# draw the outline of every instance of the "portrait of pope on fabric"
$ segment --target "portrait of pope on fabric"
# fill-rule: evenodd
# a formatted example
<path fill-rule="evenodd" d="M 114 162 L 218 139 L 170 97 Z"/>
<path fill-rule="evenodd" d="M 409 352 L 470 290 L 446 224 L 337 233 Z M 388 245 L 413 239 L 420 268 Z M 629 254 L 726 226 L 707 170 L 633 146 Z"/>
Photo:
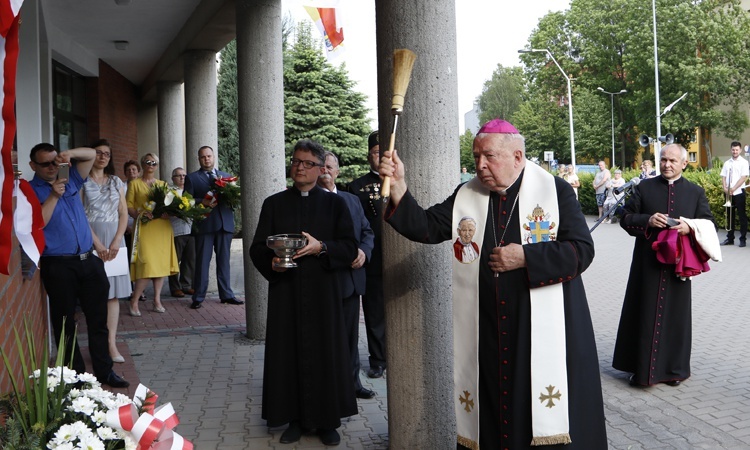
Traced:
<path fill-rule="evenodd" d="M 459 222 L 457 230 L 458 236 L 453 245 L 454 255 L 459 262 L 467 264 L 476 260 L 479 256 L 479 249 L 477 244 L 472 240 L 476 231 L 476 222 L 474 218 L 465 215 Z"/>

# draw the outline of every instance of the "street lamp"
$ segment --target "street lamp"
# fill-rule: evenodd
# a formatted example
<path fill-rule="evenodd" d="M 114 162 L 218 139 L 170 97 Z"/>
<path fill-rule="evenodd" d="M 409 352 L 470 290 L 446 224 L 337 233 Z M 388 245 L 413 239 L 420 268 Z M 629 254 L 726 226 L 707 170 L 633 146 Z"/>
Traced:
<path fill-rule="evenodd" d="M 614 128 L 614 124 L 613 103 L 613 99 L 615 95 L 623 94 L 627 92 L 626 88 L 621 90 L 621 91 L 614 93 L 606 91 L 601 87 L 598 87 L 597 90 L 601 92 L 610 96 L 611 100 L 611 118 L 612 140 L 612 161 L 611 166 L 614 167 L 615 165 L 615 149 Z"/>
<path fill-rule="evenodd" d="M 560 71 L 566 80 L 567 84 L 569 119 L 570 136 L 571 158 L 571 164 L 576 168 L 575 153 L 574 128 L 573 123 L 572 97 L 571 86 L 571 80 L 548 49 L 531 49 L 529 50 L 518 50 L 518 53 L 524 54 L 525 53 L 546 53 L 548 56 L 554 63 Z"/>
<path fill-rule="evenodd" d="M 653 31 L 654 51 L 655 75 L 655 89 L 656 111 L 656 119 L 657 137 L 661 136 L 661 116 L 660 107 L 659 84 L 658 52 L 657 37 L 656 8 L 655 0 L 652 0 Z M 659 173 L 659 166 L 661 147 L 661 142 L 657 139 L 654 144 L 655 150 L 655 164 L 654 164 L 657 174 Z"/>

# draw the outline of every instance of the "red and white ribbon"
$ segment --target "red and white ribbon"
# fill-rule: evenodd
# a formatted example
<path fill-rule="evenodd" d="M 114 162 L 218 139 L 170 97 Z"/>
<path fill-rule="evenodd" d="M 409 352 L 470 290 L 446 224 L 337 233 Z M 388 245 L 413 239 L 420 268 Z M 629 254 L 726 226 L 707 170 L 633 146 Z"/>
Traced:
<path fill-rule="evenodd" d="M 120 429 L 130 433 L 138 445 L 138 450 L 193 450 L 193 444 L 172 430 L 179 424 L 179 420 L 170 402 L 155 409 L 154 404 L 158 396 L 141 384 L 137 389 L 132 403 L 108 411 L 105 422 L 107 426 Z M 146 409 L 150 409 L 154 414 L 147 412 L 138 415 L 138 409 L 142 406 Z"/>

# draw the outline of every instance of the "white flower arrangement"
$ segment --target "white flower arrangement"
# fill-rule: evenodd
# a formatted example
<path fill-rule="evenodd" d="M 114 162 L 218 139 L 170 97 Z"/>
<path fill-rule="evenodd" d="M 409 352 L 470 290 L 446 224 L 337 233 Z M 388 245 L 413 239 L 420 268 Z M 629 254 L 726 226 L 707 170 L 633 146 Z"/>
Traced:
<path fill-rule="evenodd" d="M 180 422 L 170 403 L 155 408 L 158 396 L 143 385 L 139 385 L 132 400 L 127 396 L 102 389 L 101 385 L 93 375 L 88 373 L 77 373 L 63 364 L 64 354 L 59 351 L 54 367 L 47 367 L 48 356 L 46 344 L 41 352 L 37 352 L 29 320 L 24 319 L 25 341 L 14 328 L 16 345 L 20 358 L 23 376 L 16 380 L 6 350 L 0 346 L 0 353 L 14 390 L 9 396 L 0 397 L 0 414 L 6 419 L 0 425 L 0 449 L 6 450 L 83 449 L 89 450 L 138 449 L 144 450 L 154 448 L 173 450 L 191 450 L 193 445 L 172 430 Z M 65 334 L 60 337 L 60 348 L 65 348 Z M 25 342 L 28 349 L 22 348 Z M 34 355 L 28 358 L 24 355 Z"/>

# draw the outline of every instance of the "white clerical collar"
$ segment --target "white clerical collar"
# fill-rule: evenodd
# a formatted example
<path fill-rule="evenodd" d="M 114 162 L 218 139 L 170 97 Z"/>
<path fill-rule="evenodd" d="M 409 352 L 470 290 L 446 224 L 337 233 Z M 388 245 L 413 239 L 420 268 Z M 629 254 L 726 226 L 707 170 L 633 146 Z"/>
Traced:
<path fill-rule="evenodd" d="M 674 184 L 674 182 L 678 180 L 682 177 L 681 174 L 678 177 L 672 180 L 667 179 L 665 178 L 669 185 Z"/>
<path fill-rule="evenodd" d="M 379 172 L 371 169 L 371 173 L 375 174 L 375 175 L 379 176 Z"/>

